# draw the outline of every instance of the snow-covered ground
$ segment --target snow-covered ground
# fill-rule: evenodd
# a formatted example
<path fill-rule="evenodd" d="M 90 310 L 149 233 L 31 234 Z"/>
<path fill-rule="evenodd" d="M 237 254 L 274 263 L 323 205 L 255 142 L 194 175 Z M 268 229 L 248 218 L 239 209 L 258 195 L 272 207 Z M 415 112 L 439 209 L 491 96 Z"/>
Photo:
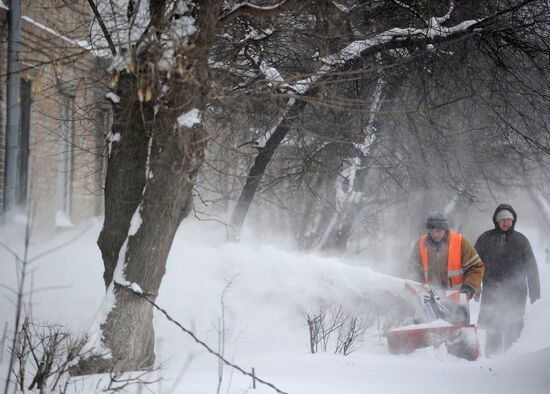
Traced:
<path fill-rule="evenodd" d="M 321 305 L 342 305 L 346 311 L 358 314 L 368 311 L 370 300 L 383 298 L 385 294 L 401 291 L 402 282 L 373 272 L 357 264 L 308 254 L 299 254 L 284 248 L 250 240 L 235 244 L 225 243 L 223 228 L 217 228 L 210 222 L 195 222 L 188 220 L 182 225 L 170 254 L 167 271 L 157 302 L 182 324 L 219 352 L 219 332 L 224 317 L 224 357 L 248 371 L 254 369 L 257 376 L 273 384 L 283 392 L 297 394 L 408 393 L 550 393 L 550 335 L 548 331 L 548 317 L 550 313 L 549 268 L 536 242 L 543 237 L 528 233 L 534 243 L 541 275 L 542 299 L 528 307 L 522 337 L 508 352 L 491 359 L 483 357 L 473 362 L 455 358 L 442 347 L 417 350 L 413 354 L 396 356 L 388 353 L 386 341 L 374 327 L 366 332 L 363 347 L 347 356 L 332 352 L 309 353 L 308 330 L 303 314 L 314 312 Z M 32 239 L 30 258 L 46 251 L 50 252 L 32 263 L 32 312 L 34 320 L 64 323 L 75 331 L 84 331 L 93 326 L 94 313 L 99 310 L 104 292 L 100 253 L 95 243 L 101 225 L 99 221 L 93 221 L 59 233 L 49 240 Z M 154 393 L 275 393 L 273 389 L 259 383 L 253 390 L 251 378 L 226 366 L 219 372 L 218 360 L 157 312 L 155 319 L 157 361 L 162 369 L 151 374 L 152 379 L 162 376 L 161 380 L 147 387 Z M 0 250 L 1 285 L 14 286 L 16 279 L 14 259 L 6 250 Z M 98 392 L 108 379 L 105 375 L 77 379 L 70 387 L 72 392 Z M 22 250 L 20 229 L 2 228 L 0 234 L 1 242 L 17 252 Z M 0 297 L 0 328 L 14 319 L 14 309 L 6 297 Z M 5 353 L 0 366 L 0 379 L 5 380 L 8 358 Z M 11 296 L 6 287 L 0 287 L 2 295 Z M 64 247 L 57 249 L 83 232 L 84 234 Z"/>

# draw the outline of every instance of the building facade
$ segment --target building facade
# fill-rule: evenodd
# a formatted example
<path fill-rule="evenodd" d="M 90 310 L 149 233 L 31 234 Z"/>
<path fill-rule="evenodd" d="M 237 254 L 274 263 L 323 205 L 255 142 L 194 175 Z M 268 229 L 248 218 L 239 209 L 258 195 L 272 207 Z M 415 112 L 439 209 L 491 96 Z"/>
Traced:
<path fill-rule="evenodd" d="M 110 115 L 108 104 L 105 99 L 105 61 L 91 50 L 89 41 L 91 14 L 88 3 L 83 1 L 71 2 L 56 0 L 22 0 L 21 5 L 20 86 L 20 124 L 18 136 L 17 185 L 15 193 L 16 218 L 33 221 L 33 225 L 48 229 L 73 225 L 85 219 L 102 214 L 103 186 L 106 158 L 106 145 L 105 136 L 108 132 Z M 6 218 L 6 172 L 7 94 L 10 88 L 7 77 L 8 41 L 9 36 L 8 21 L 9 4 L 0 3 L 0 212 Z"/>

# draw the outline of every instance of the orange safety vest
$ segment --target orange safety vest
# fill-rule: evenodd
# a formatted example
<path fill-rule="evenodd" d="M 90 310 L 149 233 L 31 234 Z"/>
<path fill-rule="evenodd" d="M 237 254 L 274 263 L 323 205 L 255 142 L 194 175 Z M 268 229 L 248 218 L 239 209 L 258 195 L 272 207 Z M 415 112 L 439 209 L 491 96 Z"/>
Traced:
<path fill-rule="evenodd" d="M 461 262 L 462 258 L 461 254 L 462 236 L 460 233 L 450 232 L 449 237 L 448 266 L 448 283 L 449 289 L 460 289 L 463 282 L 463 271 Z M 420 255 L 422 260 L 424 273 L 424 280 L 425 284 L 429 284 L 431 281 L 428 272 L 428 249 L 426 244 L 427 234 L 421 236 L 419 243 Z"/>

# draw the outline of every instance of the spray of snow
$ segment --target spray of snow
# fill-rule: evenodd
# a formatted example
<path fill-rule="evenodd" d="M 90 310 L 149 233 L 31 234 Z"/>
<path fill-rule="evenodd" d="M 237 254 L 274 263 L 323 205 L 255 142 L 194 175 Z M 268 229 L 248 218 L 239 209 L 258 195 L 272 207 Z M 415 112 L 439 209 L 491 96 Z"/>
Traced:
<path fill-rule="evenodd" d="M 442 386 L 451 394 L 482 391 L 509 394 L 519 392 L 538 394 L 546 393 L 550 380 L 546 369 L 550 359 L 550 338 L 547 334 L 548 313 L 550 309 L 549 266 L 539 264 L 543 298 L 527 308 L 524 331 L 518 342 L 505 354 L 490 359 L 483 356 L 476 362 L 461 360 L 448 354 L 445 347 L 420 349 L 409 355 L 388 355 L 385 339 L 376 331 L 366 331 L 362 348 L 348 357 L 327 353 L 309 354 L 307 325 L 301 313 L 318 310 L 319 305 L 342 305 L 354 312 L 364 311 L 378 298 L 401 292 L 402 282 L 398 279 L 378 274 L 366 268 L 372 261 L 362 256 L 360 264 L 350 265 L 348 261 L 298 253 L 259 241 L 261 234 L 244 232 L 242 243 L 224 243 L 224 228 L 211 222 L 186 220 L 177 234 L 168 261 L 167 272 L 156 301 L 180 322 L 211 344 L 217 344 L 219 332 L 216 325 L 221 316 L 221 298 L 224 293 L 225 353 L 238 364 L 247 368 L 254 364 L 258 376 L 265 375 L 285 391 L 295 393 L 343 394 L 371 392 L 400 394 L 406 386 L 412 394 L 439 394 Z M 36 287 L 70 285 L 59 290 L 46 291 L 33 298 L 33 316 L 38 321 L 54 321 L 81 328 L 91 309 L 101 305 L 96 322 L 102 322 L 114 304 L 111 288 L 104 300 L 101 255 L 95 243 L 102 223 L 94 223 L 93 231 L 86 237 L 37 261 L 34 282 Z M 162 369 L 163 380 L 176 387 L 173 391 L 201 394 L 216 392 L 218 365 L 216 359 L 208 355 L 169 322 L 157 315 L 155 321 L 157 359 L 166 366 Z M 52 240 L 33 243 L 31 256 L 65 243 L 80 230 L 79 226 L 54 235 Z M 244 392 L 250 385 L 250 379 L 225 371 L 223 392 Z M 14 248 L 21 243 L 21 235 L 11 226 L 0 230 L 0 239 Z M 16 264 L 4 264 L 2 284 L 13 286 L 16 282 Z M 532 241 L 540 264 L 541 241 L 537 228 L 525 232 Z M 13 314 L 13 306 L 3 296 L 0 300 L 0 315 L 11 321 Z M 93 393 L 100 377 L 89 377 L 83 383 Z M 7 251 L 0 249 L 0 261 L 7 262 L 14 259 Z M 177 378 L 188 359 L 192 358 L 183 380 Z M 129 287 L 139 292 L 139 284 L 126 283 Z M 140 215 L 134 215 L 134 226 L 140 224 Z M 528 221 L 523 213 L 522 226 Z M 100 338 L 99 323 L 95 333 Z M 483 330 L 478 330 L 483 342 Z M 5 373 L 6 362 L 0 368 Z"/>

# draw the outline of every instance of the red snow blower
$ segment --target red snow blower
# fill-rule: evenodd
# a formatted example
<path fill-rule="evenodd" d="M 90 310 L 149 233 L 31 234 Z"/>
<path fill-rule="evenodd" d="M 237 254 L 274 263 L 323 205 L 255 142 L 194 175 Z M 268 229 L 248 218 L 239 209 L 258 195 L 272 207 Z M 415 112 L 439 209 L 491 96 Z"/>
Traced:
<path fill-rule="evenodd" d="M 458 357 L 472 361 L 477 359 L 480 355 L 480 347 L 475 325 L 470 323 L 468 300 L 458 290 L 449 292 L 444 299 L 440 298 L 430 286 L 411 281 L 406 281 L 406 289 L 416 296 L 418 300 L 415 319 L 415 324 L 390 330 L 387 334 L 389 352 L 393 354 L 408 354 L 417 349 L 430 346 L 438 347 L 445 343 L 448 352 Z"/>

